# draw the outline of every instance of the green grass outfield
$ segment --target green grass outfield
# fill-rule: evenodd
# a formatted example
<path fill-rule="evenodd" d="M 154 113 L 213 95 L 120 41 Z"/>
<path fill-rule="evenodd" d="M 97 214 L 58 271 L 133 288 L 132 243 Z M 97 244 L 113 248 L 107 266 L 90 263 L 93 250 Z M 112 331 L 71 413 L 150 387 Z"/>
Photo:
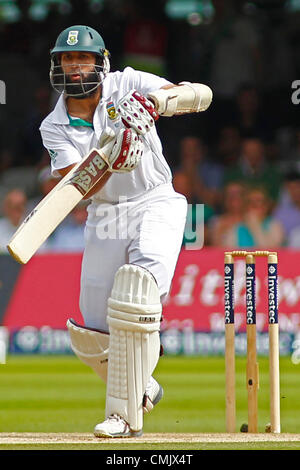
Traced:
<path fill-rule="evenodd" d="M 96 374 L 73 356 L 15 356 L 9 355 L 6 364 L 0 366 L 0 433 L 89 433 L 92 435 L 94 425 L 104 419 L 105 387 Z M 164 398 L 152 412 L 145 417 L 144 434 L 151 433 L 225 433 L 225 378 L 223 357 L 178 357 L 164 356 L 160 361 L 154 375 L 164 387 Z M 131 444 L 129 439 L 117 444 L 110 443 L 56 444 L 16 444 L 2 443 L 0 434 L 0 449 L 142 449 L 300 449 L 300 442 L 279 442 L 211 443 L 179 442 L 156 444 Z M 289 358 L 280 358 L 281 384 L 281 413 L 282 433 L 300 433 L 300 365 L 294 365 Z M 260 389 L 259 394 L 259 432 L 264 432 L 265 425 L 269 422 L 269 375 L 267 358 L 259 358 Z M 245 373 L 246 358 L 237 358 L 236 364 L 237 406 L 237 419 L 238 427 L 247 420 L 247 397 Z"/>

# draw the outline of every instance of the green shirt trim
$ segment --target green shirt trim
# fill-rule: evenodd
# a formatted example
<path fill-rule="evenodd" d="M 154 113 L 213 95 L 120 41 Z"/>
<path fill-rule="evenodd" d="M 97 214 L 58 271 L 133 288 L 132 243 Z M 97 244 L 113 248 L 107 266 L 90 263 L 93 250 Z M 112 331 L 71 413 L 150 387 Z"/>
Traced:
<path fill-rule="evenodd" d="M 69 120 L 70 127 L 71 126 L 77 127 L 81 126 L 90 127 L 94 128 L 93 124 L 80 118 L 73 118 L 67 113 Z"/>

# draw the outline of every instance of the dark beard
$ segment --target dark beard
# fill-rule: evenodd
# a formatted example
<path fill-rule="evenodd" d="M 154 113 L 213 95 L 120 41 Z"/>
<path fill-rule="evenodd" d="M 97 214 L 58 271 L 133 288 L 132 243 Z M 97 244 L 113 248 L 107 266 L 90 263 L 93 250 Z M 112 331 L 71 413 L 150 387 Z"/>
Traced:
<path fill-rule="evenodd" d="M 82 74 L 82 83 L 78 82 L 76 83 L 72 82 L 68 74 L 66 74 L 65 81 L 65 92 L 67 96 L 72 95 L 72 98 L 77 99 L 84 99 L 92 95 L 98 90 L 98 85 L 95 89 L 97 82 L 100 86 L 99 75 L 95 72 L 91 72 L 87 74 Z"/>

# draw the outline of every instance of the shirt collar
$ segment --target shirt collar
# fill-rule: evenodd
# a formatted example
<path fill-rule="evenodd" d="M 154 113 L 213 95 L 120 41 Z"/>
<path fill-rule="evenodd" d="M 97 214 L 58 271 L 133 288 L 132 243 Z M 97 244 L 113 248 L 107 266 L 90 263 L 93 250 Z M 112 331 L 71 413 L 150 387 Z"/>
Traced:
<path fill-rule="evenodd" d="M 100 104 L 109 100 L 111 100 L 112 96 L 112 94 L 118 91 L 118 85 L 116 82 L 115 74 L 109 73 L 103 82 L 102 89 L 102 96 L 99 104 Z"/>
<path fill-rule="evenodd" d="M 69 124 L 69 119 L 67 113 L 67 108 L 66 110 L 64 95 L 61 95 L 58 100 L 55 107 L 50 116 L 51 120 L 53 124 L 58 124 L 65 125 Z"/>
<path fill-rule="evenodd" d="M 82 127 L 80 126 L 89 127 L 94 127 L 93 124 L 80 118 L 74 118 L 67 113 L 68 115 L 69 121 L 69 125 L 73 126 L 74 127 Z"/>

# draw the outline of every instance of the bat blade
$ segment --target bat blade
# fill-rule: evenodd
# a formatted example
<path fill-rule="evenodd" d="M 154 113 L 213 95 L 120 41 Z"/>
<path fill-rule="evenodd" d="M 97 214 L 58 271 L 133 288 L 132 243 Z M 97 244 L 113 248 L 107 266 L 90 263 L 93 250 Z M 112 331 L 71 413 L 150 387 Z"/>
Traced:
<path fill-rule="evenodd" d="M 24 221 L 10 241 L 7 247 L 9 252 L 15 260 L 22 264 L 26 264 L 32 256 L 57 227 L 72 210 L 82 198 L 81 194 L 74 186 L 67 184 L 53 193 L 42 206 L 34 209 Z"/>
<path fill-rule="evenodd" d="M 40 202 L 27 217 L 14 234 L 7 246 L 8 251 L 15 260 L 22 264 L 26 264 L 50 235 L 65 218 L 83 198 L 108 171 L 108 165 L 104 154 L 100 151 L 96 149 L 92 149 L 82 162 L 78 163 Z"/>

